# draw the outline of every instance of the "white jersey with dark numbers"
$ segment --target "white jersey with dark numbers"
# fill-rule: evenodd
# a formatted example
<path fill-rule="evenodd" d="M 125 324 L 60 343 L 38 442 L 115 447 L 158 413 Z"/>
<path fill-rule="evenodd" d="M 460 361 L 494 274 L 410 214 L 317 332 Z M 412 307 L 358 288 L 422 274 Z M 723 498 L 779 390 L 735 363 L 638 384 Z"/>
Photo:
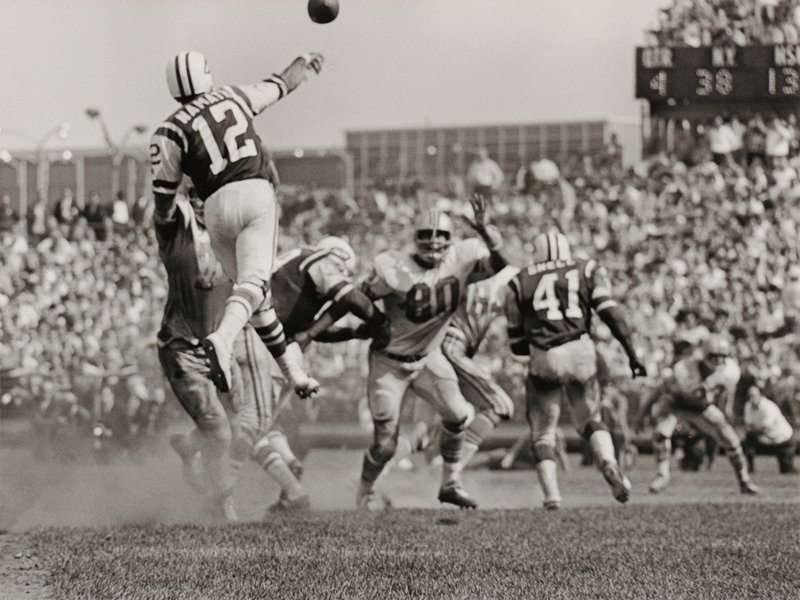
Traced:
<path fill-rule="evenodd" d="M 382 299 L 390 325 L 390 343 L 384 350 L 388 353 L 407 357 L 427 354 L 441 345 L 449 321 L 459 304 L 468 284 L 488 277 L 493 273 L 489 264 L 490 252 L 480 239 L 472 238 L 453 243 L 447 251 L 442 262 L 434 268 L 426 268 L 415 259 L 414 248 L 399 252 L 389 251 L 376 256 L 373 273 L 365 285 L 367 294 L 374 299 Z"/>
<path fill-rule="evenodd" d="M 519 271 L 518 267 L 507 266 L 493 277 L 467 286 L 466 293 L 462 295 L 459 305 L 449 324 L 448 333 L 464 339 L 467 345 L 467 356 L 473 356 L 486 336 L 492 323 L 502 312 L 504 301 L 503 291 L 508 283 Z"/>
<path fill-rule="evenodd" d="M 151 140 L 150 154 L 154 193 L 171 196 L 177 191 L 183 174 L 190 176 L 199 197 L 204 200 L 224 185 L 232 182 L 250 179 L 270 179 L 269 160 L 253 124 L 254 117 L 288 93 L 286 85 L 280 77 L 274 76 L 255 84 L 236 86 L 224 86 L 200 95 L 183 105 L 158 126 Z"/>

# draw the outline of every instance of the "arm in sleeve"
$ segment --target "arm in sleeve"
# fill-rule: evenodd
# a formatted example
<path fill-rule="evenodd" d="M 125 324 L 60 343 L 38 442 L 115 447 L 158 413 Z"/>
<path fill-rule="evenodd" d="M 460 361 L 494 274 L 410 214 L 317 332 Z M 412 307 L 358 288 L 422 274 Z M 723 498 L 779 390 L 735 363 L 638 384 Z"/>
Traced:
<path fill-rule="evenodd" d="M 310 54 L 298 57 L 279 74 L 274 74 L 262 81 L 256 83 L 237 86 L 239 91 L 245 96 L 254 114 L 257 115 L 268 107 L 286 96 L 298 87 L 306 78 L 310 67 L 317 61 L 317 65 L 322 61 L 319 55 Z"/>
<path fill-rule="evenodd" d="M 519 280 L 515 278 L 510 281 L 505 289 L 504 308 L 505 315 L 507 322 L 507 333 L 512 353 L 518 356 L 527 356 L 529 352 L 528 344 L 525 335 L 521 313 L 519 307 Z"/>
<path fill-rule="evenodd" d="M 157 129 L 151 140 L 150 149 L 150 156 L 152 179 L 152 187 L 155 205 L 154 222 L 157 229 L 170 226 L 176 222 L 176 194 L 183 176 L 181 165 L 182 158 L 187 149 L 187 141 L 182 131 L 172 123 L 166 122 Z"/>
<path fill-rule="evenodd" d="M 375 265 L 370 275 L 364 282 L 361 287 L 362 291 L 366 294 L 369 299 L 374 301 L 391 295 L 394 291 L 387 281 L 384 272 L 389 266 L 388 263 L 390 259 L 380 254 L 376 259 Z"/>

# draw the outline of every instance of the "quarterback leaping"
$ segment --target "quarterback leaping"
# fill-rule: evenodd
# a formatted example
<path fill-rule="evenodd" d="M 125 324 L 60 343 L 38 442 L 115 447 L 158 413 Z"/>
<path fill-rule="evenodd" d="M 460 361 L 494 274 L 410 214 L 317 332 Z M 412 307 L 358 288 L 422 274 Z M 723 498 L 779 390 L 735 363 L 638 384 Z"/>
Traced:
<path fill-rule="evenodd" d="M 212 89 L 212 78 L 205 58 L 200 52 L 180 52 L 168 61 L 166 71 L 168 89 L 181 106 L 158 127 L 151 141 L 150 152 L 157 223 L 169 221 L 176 208 L 175 195 L 183 174 L 189 175 L 204 206 L 211 246 L 225 273 L 235 284 L 217 328 L 204 339 L 203 345 L 211 364 L 211 378 L 222 393 L 230 390 L 232 350 L 235 339 L 249 321 L 298 394 L 306 397 L 316 392 L 320 385 L 303 371 L 301 350 L 297 344 L 287 344 L 282 325 L 270 303 L 269 284 L 277 241 L 278 211 L 267 158 L 253 122 L 255 116 L 297 88 L 311 72 L 320 72 L 323 57 L 317 53 L 297 57 L 283 72 L 256 83 Z"/>
<path fill-rule="evenodd" d="M 442 482 L 438 500 L 473 509 L 478 505 L 463 489 L 460 476 L 460 458 L 465 426 L 474 412 L 462 394 L 456 373 L 440 349 L 451 315 L 455 312 L 468 283 L 485 278 L 505 267 L 508 263 L 499 250 L 501 240 L 498 231 L 487 227 L 484 198 L 477 196 L 472 199 L 475 221 L 473 225 L 483 241 L 474 238 L 453 242 L 453 224 L 449 216 L 437 210 L 428 210 L 421 215 L 415 229 L 415 247 L 400 252 L 388 251 L 377 256 L 372 274 L 364 288 L 372 299 L 381 299 L 388 319 L 388 344 L 381 348 L 372 347 L 369 354 L 368 401 L 374 424 L 374 440 L 365 453 L 356 503 L 361 508 L 375 508 L 378 497 L 374 488 L 376 480 L 394 454 L 397 444 L 400 408 L 404 394 L 410 388 L 432 403 L 442 417 L 440 447 L 443 464 Z"/>

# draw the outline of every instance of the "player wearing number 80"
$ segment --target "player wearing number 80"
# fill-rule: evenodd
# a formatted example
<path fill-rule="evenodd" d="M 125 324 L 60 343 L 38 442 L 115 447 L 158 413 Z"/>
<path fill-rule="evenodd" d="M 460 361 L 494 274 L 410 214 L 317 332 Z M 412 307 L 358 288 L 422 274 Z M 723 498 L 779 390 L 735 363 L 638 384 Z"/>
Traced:
<path fill-rule="evenodd" d="M 204 206 L 211 246 L 227 276 L 235 283 L 233 293 L 227 300 L 219 327 L 202 342 L 211 363 L 211 377 L 220 391 L 230 390 L 233 341 L 248 322 L 252 324 L 297 392 L 304 397 L 318 390 L 318 383 L 303 372 L 301 351 L 296 343 L 287 345 L 282 326 L 270 304 L 268 291 L 277 240 L 277 207 L 267 159 L 253 124 L 254 117 L 292 91 L 303 82 L 310 71 L 319 72 L 323 57 L 317 53 L 298 57 L 279 75 L 273 75 L 257 83 L 213 89 L 211 75 L 205 58 L 198 52 L 181 52 L 168 61 L 166 68 L 167 83 L 172 96 L 183 105 L 158 127 L 151 141 L 150 151 L 157 222 L 168 221 L 175 210 L 175 194 L 184 173 L 190 177 Z"/>
<path fill-rule="evenodd" d="M 420 216 L 415 233 L 416 247 L 399 252 L 385 252 L 376 257 L 373 273 L 364 286 L 370 298 L 383 300 L 389 328 L 389 344 L 380 349 L 373 347 L 369 356 L 368 401 L 374 424 L 374 438 L 364 457 L 357 503 L 361 508 L 375 508 L 374 483 L 396 450 L 401 402 L 409 387 L 430 402 L 442 417 L 440 449 L 444 464 L 439 500 L 463 507 L 476 507 L 476 503 L 463 489 L 460 479 L 460 456 L 465 427 L 474 412 L 461 393 L 456 373 L 440 349 L 449 322 L 468 283 L 485 278 L 505 267 L 507 263 L 499 252 L 500 238 L 496 230 L 486 229 L 484 199 L 478 196 L 473 199 L 475 218 L 474 228 L 484 240 L 470 239 L 452 242 L 453 224 L 448 215 L 432 209 Z"/>
<path fill-rule="evenodd" d="M 616 303 L 610 296 L 610 285 L 605 271 L 593 260 L 573 259 L 567 238 L 561 232 L 539 234 L 534 240 L 534 262 L 509 283 L 506 300 L 509 339 L 513 354 L 529 356 L 529 374 L 526 388 L 528 420 L 531 426 L 532 450 L 544 496 L 544 508 L 559 509 L 561 501 L 556 475 L 555 443 L 562 396 L 566 395 L 572 407 L 576 427 L 588 442 L 599 462 L 599 466 L 618 501 L 627 502 L 631 486 L 616 461 L 612 439 L 607 427 L 601 420 L 601 405 L 596 377 L 597 358 L 594 343 L 589 335 L 592 310 L 596 311 L 626 351 L 634 377 L 647 375 L 630 342 L 629 330 Z"/>

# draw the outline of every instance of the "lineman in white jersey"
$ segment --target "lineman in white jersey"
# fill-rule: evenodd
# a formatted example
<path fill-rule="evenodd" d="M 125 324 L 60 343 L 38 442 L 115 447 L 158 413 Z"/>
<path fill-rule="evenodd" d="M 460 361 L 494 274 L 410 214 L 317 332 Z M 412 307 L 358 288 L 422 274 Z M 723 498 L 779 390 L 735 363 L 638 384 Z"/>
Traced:
<path fill-rule="evenodd" d="M 464 490 L 460 478 L 460 456 L 465 427 L 474 412 L 461 393 L 456 373 L 440 349 L 451 316 L 457 308 L 468 283 L 485 278 L 505 267 L 507 262 L 499 252 L 500 232 L 487 230 L 484 199 L 477 195 L 472 201 L 475 218 L 473 226 L 484 241 L 473 238 L 451 243 L 453 231 L 452 219 L 440 211 L 430 210 L 421 215 L 415 230 L 415 247 L 399 252 L 384 252 L 376 257 L 373 273 L 364 287 L 372 299 L 382 299 L 388 320 L 389 343 L 380 350 L 372 348 L 369 356 L 368 401 L 374 424 L 374 438 L 364 457 L 357 501 L 359 508 L 377 508 L 378 497 L 374 489 L 374 483 L 396 450 L 401 402 L 409 387 L 431 402 L 442 417 L 440 451 L 444 462 L 441 487 L 438 500 L 473 509 L 478 505 Z"/>
<path fill-rule="evenodd" d="M 320 385 L 303 371 L 301 350 L 297 344 L 287 345 L 283 329 L 270 303 L 269 284 L 277 241 L 278 216 L 274 188 L 270 180 L 269 161 L 253 123 L 255 116 L 291 92 L 305 80 L 309 72 L 320 72 L 323 58 L 318 53 L 298 57 L 282 72 L 257 83 L 212 89 L 212 79 L 205 57 L 198 52 L 181 52 L 168 61 L 166 68 L 167 83 L 172 96 L 182 105 L 156 129 L 150 145 L 156 220 L 167 221 L 175 210 L 175 194 L 183 174 L 189 175 L 204 206 L 211 245 L 225 273 L 236 284 L 227 301 L 218 327 L 205 338 L 203 345 L 211 365 L 211 377 L 220 392 L 228 392 L 231 385 L 232 342 L 249 321 L 299 395 L 308 396 L 316 392 Z"/>

